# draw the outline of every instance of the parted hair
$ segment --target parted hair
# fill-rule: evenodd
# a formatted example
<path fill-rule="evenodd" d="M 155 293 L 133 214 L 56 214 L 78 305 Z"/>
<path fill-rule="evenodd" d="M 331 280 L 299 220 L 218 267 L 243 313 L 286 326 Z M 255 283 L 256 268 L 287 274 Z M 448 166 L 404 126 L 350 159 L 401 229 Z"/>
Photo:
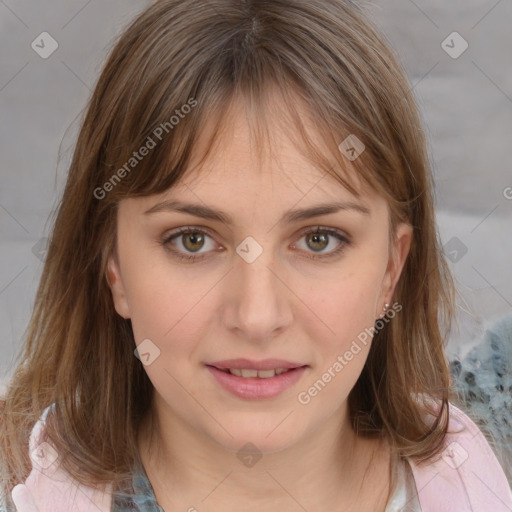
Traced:
<path fill-rule="evenodd" d="M 84 112 L 66 183 L 52 229 L 49 246 L 31 318 L 13 376 L 3 399 L 0 432 L 3 484 L 7 490 L 24 480 L 30 470 L 28 443 L 30 431 L 44 409 L 54 403 L 44 434 L 61 456 L 61 465 L 83 484 L 114 482 L 127 478 L 137 457 L 137 434 L 144 417 L 151 411 L 153 388 L 141 362 L 134 355 L 135 342 L 130 322 L 116 313 L 106 273 L 108 258 L 115 246 L 117 205 L 123 198 L 146 196 L 166 191 L 184 176 L 206 121 L 220 124 L 233 99 L 242 97 L 251 110 L 257 141 L 261 141 L 268 109 L 268 91 L 279 90 L 290 126 L 289 135 L 316 165 L 356 194 L 339 144 L 353 134 L 366 146 L 362 154 L 350 163 L 361 181 L 387 199 L 390 215 L 390 238 L 399 222 L 408 222 L 413 228 L 412 244 L 393 298 L 403 310 L 375 334 L 364 369 L 349 396 L 349 410 L 354 430 L 361 436 L 386 436 L 398 456 L 426 460 L 438 454 L 448 427 L 450 379 L 444 348 L 454 313 L 454 284 L 441 249 L 434 213 L 434 191 L 426 137 L 410 83 L 394 51 L 372 21 L 370 12 L 359 1 L 343 0 L 157 0 L 136 17 L 115 41 Z M 324 145 L 321 149 L 309 136 L 295 107 L 300 100 Z M 127 165 L 136 150 L 148 144 L 149 136 L 155 143 L 143 158 Z M 222 130 L 213 130 L 204 158 Z"/>

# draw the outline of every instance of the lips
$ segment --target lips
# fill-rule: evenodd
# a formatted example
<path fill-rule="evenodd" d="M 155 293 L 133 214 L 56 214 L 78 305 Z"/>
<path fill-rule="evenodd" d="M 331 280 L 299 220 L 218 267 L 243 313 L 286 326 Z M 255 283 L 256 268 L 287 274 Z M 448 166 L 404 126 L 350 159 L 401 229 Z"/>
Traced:
<path fill-rule="evenodd" d="M 256 361 L 245 359 L 230 359 L 232 360 L 217 361 L 206 366 L 210 373 L 223 388 L 232 394 L 244 399 L 262 399 L 275 397 L 294 385 L 306 370 L 309 365 L 278 359 L 268 359 L 261 361 Z"/>

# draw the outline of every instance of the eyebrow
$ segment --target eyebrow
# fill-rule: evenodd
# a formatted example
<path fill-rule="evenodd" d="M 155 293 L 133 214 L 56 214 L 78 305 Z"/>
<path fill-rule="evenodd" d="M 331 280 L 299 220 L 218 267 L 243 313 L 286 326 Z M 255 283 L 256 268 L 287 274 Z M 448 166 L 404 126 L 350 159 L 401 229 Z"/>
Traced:
<path fill-rule="evenodd" d="M 218 221 L 227 225 L 234 225 L 233 218 L 226 212 L 203 205 L 181 202 L 172 200 L 169 200 L 158 203 L 143 213 L 146 214 L 151 214 L 159 212 L 178 212 L 187 213 L 202 218 Z M 364 215 L 371 215 L 370 210 L 365 206 L 355 202 L 336 202 L 312 206 L 307 208 L 290 210 L 284 213 L 280 221 L 282 223 L 293 223 L 324 215 L 336 213 L 339 211 L 355 211 Z"/>

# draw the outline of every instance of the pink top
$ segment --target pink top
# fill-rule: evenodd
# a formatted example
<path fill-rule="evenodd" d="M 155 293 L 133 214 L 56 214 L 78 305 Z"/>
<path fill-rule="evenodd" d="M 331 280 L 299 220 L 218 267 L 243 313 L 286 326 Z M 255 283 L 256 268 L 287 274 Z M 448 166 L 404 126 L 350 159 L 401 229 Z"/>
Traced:
<path fill-rule="evenodd" d="M 505 475 L 483 434 L 467 415 L 450 403 L 450 427 L 444 441 L 444 450 L 439 458 L 420 465 L 408 458 L 414 479 L 422 512 L 512 512 L 512 492 Z M 95 489 L 83 486 L 74 480 L 60 468 L 57 460 L 57 454 L 51 445 L 37 442 L 44 424 L 44 416 L 34 425 L 29 442 L 32 470 L 25 482 L 14 487 L 11 494 L 18 512 L 111 512 L 112 491 L 110 486 Z"/>

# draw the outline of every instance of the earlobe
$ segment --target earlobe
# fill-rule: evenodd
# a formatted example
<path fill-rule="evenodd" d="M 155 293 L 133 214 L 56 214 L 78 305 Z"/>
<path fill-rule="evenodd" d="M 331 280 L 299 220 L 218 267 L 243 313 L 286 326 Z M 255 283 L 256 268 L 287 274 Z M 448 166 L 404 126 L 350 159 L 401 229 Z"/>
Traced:
<path fill-rule="evenodd" d="M 401 223 L 396 227 L 396 234 L 391 248 L 389 261 L 382 287 L 381 299 L 382 303 L 392 303 L 395 290 L 410 250 L 413 233 L 413 229 L 409 224 Z"/>
<path fill-rule="evenodd" d="M 127 300 L 124 286 L 118 263 L 114 255 L 112 255 L 108 258 L 107 267 L 107 279 L 111 290 L 115 309 L 119 315 L 126 319 L 130 318 L 130 313 Z"/>

